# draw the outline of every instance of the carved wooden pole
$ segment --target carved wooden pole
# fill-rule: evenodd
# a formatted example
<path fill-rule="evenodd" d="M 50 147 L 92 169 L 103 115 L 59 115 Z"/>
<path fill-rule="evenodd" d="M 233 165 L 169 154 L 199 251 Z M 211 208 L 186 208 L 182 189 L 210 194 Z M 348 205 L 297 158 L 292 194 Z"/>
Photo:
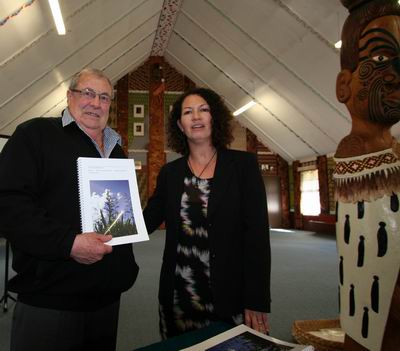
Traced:
<path fill-rule="evenodd" d="M 300 166 L 300 162 L 298 161 L 294 161 L 292 165 L 293 178 L 294 182 L 294 222 L 295 220 L 294 227 L 297 229 L 302 229 L 303 227 L 303 223 L 300 205 L 301 198 L 300 179 L 300 172 L 298 172 L 298 167 Z"/>
<path fill-rule="evenodd" d="M 149 62 L 150 76 L 149 99 L 149 142 L 147 158 L 148 174 L 148 197 L 152 194 L 156 185 L 157 176 L 162 166 L 165 164 L 166 160 L 164 149 L 164 95 L 165 87 L 162 70 L 164 62 L 163 57 L 155 56 L 150 58 Z"/>
<path fill-rule="evenodd" d="M 320 205 L 321 207 L 321 214 L 329 214 L 329 193 L 328 174 L 327 157 L 325 156 L 318 156 L 317 159 L 318 176 L 319 182 Z"/>
<path fill-rule="evenodd" d="M 391 133 L 391 127 L 400 121 L 400 69 L 398 63 L 400 59 L 400 7 L 396 0 L 340 0 L 349 11 L 349 15 L 345 22 L 342 33 L 341 68 L 337 78 L 336 91 L 338 100 L 345 104 L 351 116 L 352 122 L 351 132 L 340 141 L 335 154 L 336 167 L 333 176 L 335 183 L 335 195 L 338 200 L 337 243 L 340 260 L 339 264 L 343 273 L 340 285 L 340 311 L 341 327 L 346 332 L 344 349 L 348 351 L 373 350 L 398 351 L 400 343 L 400 282 L 399 278 L 400 266 L 400 215 L 399 208 L 400 186 L 400 145 Z"/>
<path fill-rule="evenodd" d="M 290 217 L 289 213 L 290 211 L 289 204 L 289 173 L 288 168 L 289 170 L 288 164 L 283 158 L 276 154 L 278 168 L 277 173 L 279 177 L 280 181 L 281 205 L 281 224 L 283 228 L 290 228 Z"/>
<path fill-rule="evenodd" d="M 116 95 L 118 107 L 117 110 L 117 132 L 121 135 L 122 141 L 122 147 L 125 153 L 128 154 L 128 122 L 129 94 L 129 77 L 130 76 L 126 75 L 120 79 L 117 84 L 117 90 Z"/>

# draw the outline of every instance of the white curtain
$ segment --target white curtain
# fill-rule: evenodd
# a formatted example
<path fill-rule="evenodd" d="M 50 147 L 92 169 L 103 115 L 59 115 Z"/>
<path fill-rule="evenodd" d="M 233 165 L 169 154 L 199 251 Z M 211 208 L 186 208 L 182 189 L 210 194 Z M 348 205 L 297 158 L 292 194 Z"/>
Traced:
<path fill-rule="evenodd" d="M 303 215 L 320 215 L 320 202 L 319 189 L 318 170 L 309 170 L 307 171 L 302 171 L 300 174 L 300 187 L 301 193 L 300 208 Z"/>

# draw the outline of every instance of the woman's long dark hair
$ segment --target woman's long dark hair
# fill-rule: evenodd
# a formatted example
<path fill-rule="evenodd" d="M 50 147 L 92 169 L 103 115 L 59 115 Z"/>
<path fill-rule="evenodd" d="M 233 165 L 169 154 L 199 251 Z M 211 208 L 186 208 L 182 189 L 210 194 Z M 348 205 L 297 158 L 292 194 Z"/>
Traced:
<path fill-rule="evenodd" d="M 212 143 L 215 148 L 227 148 L 233 139 L 231 121 L 233 117 L 230 111 L 219 94 L 208 88 L 192 88 L 184 93 L 176 100 L 174 104 L 168 120 L 168 126 L 167 130 L 168 136 L 168 146 L 177 153 L 184 155 L 189 153 L 189 149 L 186 136 L 180 129 L 177 122 L 181 119 L 182 109 L 182 104 L 185 98 L 191 95 L 197 95 L 202 97 L 206 101 L 210 108 L 210 112 L 212 117 Z"/>

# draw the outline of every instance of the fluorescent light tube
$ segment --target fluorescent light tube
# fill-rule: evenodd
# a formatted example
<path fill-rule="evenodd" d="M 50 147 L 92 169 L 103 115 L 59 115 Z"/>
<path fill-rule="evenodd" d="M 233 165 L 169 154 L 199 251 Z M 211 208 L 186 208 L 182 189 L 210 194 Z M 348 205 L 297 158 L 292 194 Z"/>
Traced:
<path fill-rule="evenodd" d="M 55 24 L 59 35 L 65 35 L 66 33 L 61 11 L 58 0 L 48 0 L 52 13 Z"/>
<path fill-rule="evenodd" d="M 243 106 L 237 110 L 233 112 L 233 116 L 237 116 L 242 113 L 244 112 L 256 104 L 257 103 L 253 100 L 251 100 L 251 101 Z"/>

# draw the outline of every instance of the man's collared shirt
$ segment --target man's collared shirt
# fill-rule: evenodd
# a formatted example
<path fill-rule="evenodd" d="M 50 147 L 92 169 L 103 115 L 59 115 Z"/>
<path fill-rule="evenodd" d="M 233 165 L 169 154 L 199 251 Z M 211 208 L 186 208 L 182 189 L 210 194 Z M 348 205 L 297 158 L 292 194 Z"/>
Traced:
<path fill-rule="evenodd" d="M 63 111 L 62 122 L 63 127 L 64 127 L 74 122 L 85 134 L 89 136 L 102 158 L 108 158 L 117 143 L 121 146 L 121 136 L 111 128 L 107 126 L 105 128 L 103 131 L 103 139 L 104 153 L 97 144 L 81 127 L 75 120 L 72 116 L 67 108 Z"/>

